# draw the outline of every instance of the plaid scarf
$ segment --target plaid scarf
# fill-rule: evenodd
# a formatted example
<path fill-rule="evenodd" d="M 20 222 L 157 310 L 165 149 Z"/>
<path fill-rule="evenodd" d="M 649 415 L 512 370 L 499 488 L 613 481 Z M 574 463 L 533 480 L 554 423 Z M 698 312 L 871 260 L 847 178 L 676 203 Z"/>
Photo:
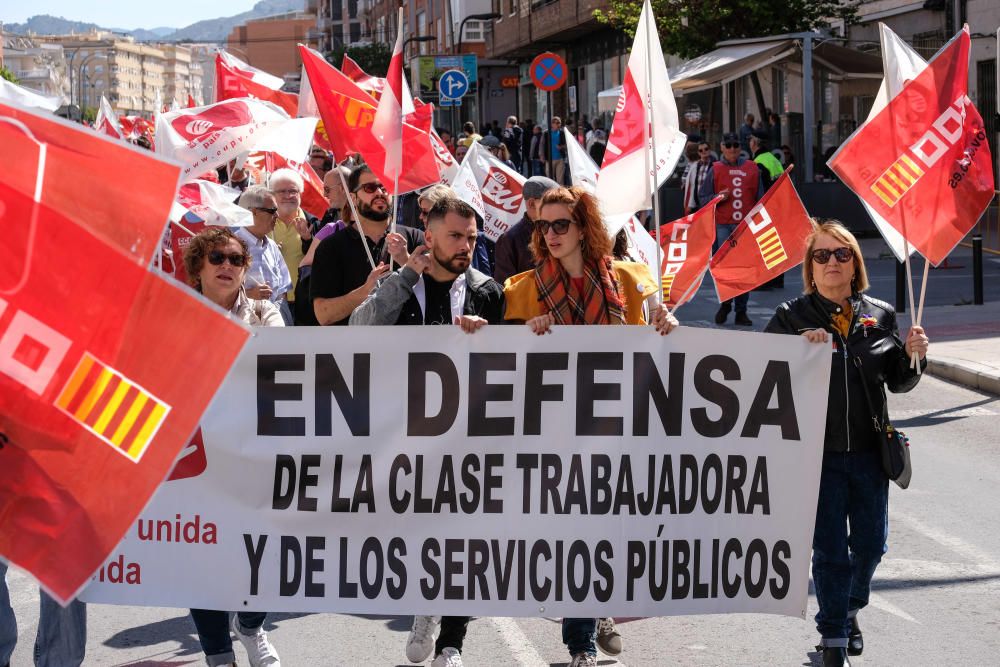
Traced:
<path fill-rule="evenodd" d="M 583 295 L 578 293 L 570 277 L 559 261 L 550 257 L 535 269 L 535 281 L 539 296 L 554 317 L 556 324 L 625 324 L 625 307 L 618 282 L 614 277 L 611 257 L 602 258 L 595 264 L 585 263 Z"/>

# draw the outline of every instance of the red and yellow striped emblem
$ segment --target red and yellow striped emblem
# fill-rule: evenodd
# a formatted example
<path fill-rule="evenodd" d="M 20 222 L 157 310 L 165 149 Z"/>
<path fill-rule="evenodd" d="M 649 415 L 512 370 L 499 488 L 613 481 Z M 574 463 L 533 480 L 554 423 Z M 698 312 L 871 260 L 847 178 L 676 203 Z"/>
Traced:
<path fill-rule="evenodd" d="M 779 236 L 775 227 L 771 227 L 759 235 L 755 237 L 765 265 L 768 270 L 788 259 L 788 257 L 784 249 Z"/>
<path fill-rule="evenodd" d="M 89 431 L 134 462 L 139 461 L 171 409 L 168 405 L 112 368 L 99 361 L 89 353 L 85 353 L 56 400 L 55 406 Z"/>
<path fill-rule="evenodd" d="M 871 186 L 871 190 L 889 207 L 893 207 L 924 173 L 914 160 L 904 154 L 891 165 Z"/>
<path fill-rule="evenodd" d="M 673 281 L 676 274 L 670 274 L 668 275 L 664 275 L 662 280 L 663 282 L 663 296 L 665 299 L 669 299 Z"/>

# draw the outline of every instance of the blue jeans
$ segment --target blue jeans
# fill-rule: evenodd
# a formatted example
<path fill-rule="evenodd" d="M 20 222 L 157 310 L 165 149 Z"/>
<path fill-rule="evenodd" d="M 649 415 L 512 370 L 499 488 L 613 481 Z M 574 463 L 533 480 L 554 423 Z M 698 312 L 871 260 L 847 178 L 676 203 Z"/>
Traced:
<path fill-rule="evenodd" d="M 585 653 L 596 656 L 596 634 L 597 618 L 563 618 L 562 623 L 562 630 L 563 642 L 567 647 L 571 656 L 581 653 Z"/>
<path fill-rule="evenodd" d="M 737 224 L 716 224 L 716 239 L 713 245 L 713 254 L 717 252 L 723 243 L 727 241 L 738 226 Z M 731 306 L 733 301 L 735 302 L 735 313 L 746 313 L 749 296 L 749 291 L 737 296 L 733 299 L 725 302 Z"/>
<path fill-rule="evenodd" d="M 34 666 L 39 667 L 79 667 L 84 661 L 86 645 L 86 604 L 75 599 L 65 609 L 44 592 L 40 590 L 40 614 L 34 650 Z M 17 639 L 17 626 L 6 580 L 7 565 L 0 561 L 0 665 L 8 665 L 15 648 Z"/>
<path fill-rule="evenodd" d="M 844 453 L 824 452 L 813 543 L 812 573 L 819 609 L 815 620 L 824 646 L 846 646 L 850 627 L 850 618 L 868 604 L 872 579 L 876 568 L 887 548 L 888 524 L 887 518 L 888 480 L 882 471 L 880 453 L 873 451 Z"/>
<path fill-rule="evenodd" d="M 211 667 L 231 664 L 235 661 L 229 624 L 230 618 L 230 612 L 213 610 L 191 609 L 191 616 L 197 630 L 202 649 L 206 656 L 207 664 Z M 254 632 L 262 626 L 267 614 L 263 612 L 238 612 L 237 616 L 240 627 L 248 633 Z"/>

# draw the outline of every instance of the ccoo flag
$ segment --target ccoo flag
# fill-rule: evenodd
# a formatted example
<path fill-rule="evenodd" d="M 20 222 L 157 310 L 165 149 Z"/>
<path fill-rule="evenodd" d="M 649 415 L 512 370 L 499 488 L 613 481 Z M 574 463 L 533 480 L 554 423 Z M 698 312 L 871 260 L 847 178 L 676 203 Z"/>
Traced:
<path fill-rule="evenodd" d="M 873 211 L 890 225 L 935 266 L 942 262 L 975 224 L 992 199 L 994 192 L 992 159 L 983 120 L 967 95 L 970 37 L 967 27 L 948 43 L 877 115 L 862 126 L 829 161 L 830 167 Z"/>
<path fill-rule="evenodd" d="M 784 172 L 745 217 L 730 237 L 711 259 L 710 268 L 720 303 L 755 288 L 801 263 L 805 252 L 805 240 L 812 228 L 812 223 L 787 172 Z"/>
<path fill-rule="evenodd" d="M 695 212 L 675 221 L 662 225 L 660 235 L 663 251 L 663 282 L 664 302 L 672 309 L 691 300 L 698 291 L 712 256 L 712 247 L 716 237 L 715 220 L 715 209 L 721 197 L 717 197 Z"/>
<path fill-rule="evenodd" d="M 247 329 L 149 266 L 160 241 L 178 182 L 179 168 L 145 152 L 59 120 L 41 117 L 0 104 L 0 141 L 8 151 L 0 166 L 0 221 L 6 236 L 0 247 L 0 407 L 0 556 L 32 573 L 49 593 L 63 602 L 73 597 L 110 554 L 167 474 L 247 338 Z M 130 187 L 120 188 L 120 173 L 129 173 Z M 165 355 L 183 363 L 164 363 Z"/>

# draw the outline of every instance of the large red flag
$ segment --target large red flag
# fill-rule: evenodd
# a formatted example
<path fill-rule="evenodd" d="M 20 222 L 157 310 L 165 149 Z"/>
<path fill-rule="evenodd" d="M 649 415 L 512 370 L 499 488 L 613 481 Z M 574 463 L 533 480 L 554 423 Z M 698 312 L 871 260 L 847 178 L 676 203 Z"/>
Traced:
<path fill-rule="evenodd" d="M 248 331 L 194 296 L 190 290 L 148 268 L 159 243 L 178 181 L 179 168 L 142 151 L 65 122 L 0 104 L 0 138 L 7 158 L 0 163 L 0 223 L 5 231 L 0 256 L 0 470 L 0 556 L 32 573 L 52 595 L 63 602 L 75 595 L 113 550 L 170 469 L 246 339 Z M 129 173 L 129 188 L 120 187 L 119 174 Z"/>
<path fill-rule="evenodd" d="M 661 226 L 662 264 L 664 301 L 671 309 L 692 300 L 700 286 L 712 255 L 712 248 L 715 238 L 715 209 L 721 197 L 716 197 L 705 206 L 694 213 Z"/>
<path fill-rule="evenodd" d="M 377 104 L 375 100 L 340 71 L 330 65 L 315 51 L 300 45 L 300 52 L 310 88 L 334 153 L 338 158 L 355 153 L 360 153 L 372 170 L 388 188 L 392 188 L 394 173 L 386 169 L 387 149 L 374 135 L 372 130 Z M 402 124 L 402 162 L 407 167 L 401 170 L 399 178 L 399 192 L 409 192 L 439 182 L 440 174 L 428 134 L 407 123 Z"/>
<path fill-rule="evenodd" d="M 930 61 L 927 66 L 896 95 L 882 111 L 858 130 L 829 161 L 830 168 L 864 201 L 934 265 L 939 264 L 973 227 L 992 199 L 994 191 L 992 159 L 982 118 L 967 95 L 970 36 L 964 29 Z"/>
<path fill-rule="evenodd" d="M 341 71 L 357 84 L 361 88 L 377 99 L 384 89 L 386 83 L 386 79 L 369 75 L 362 69 L 360 65 L 345 53 L 342 59 Z"/>
<path fill-rule="evenodd" d="M 801 263 L 805 252 L 805 240 L 812 228 L 812 222 L 787 172 L 785 171 L 751 210 L 729 238 L 711 259 L 710 268 L 720 303 L 755 288 Z"/>
<path fill-rule="evenodd" d="M 387 176 L 393 176 L 396 181 L 402 168 L 403 110 L 403 92 L 406 87 L 406 82 L 403 76 L 403 56 L 402 52 L 403 34 L 403 9 L 401 6 L 398 10 L 398 30 L 393 52 L 388 68 L 385 87 L 379 99 L 375 117 L 372 126 L 372 132 L 385 149 L 384 170 Z M 395 185 L 391 193 L 395 194 Z"/>
<path fill-rule="evenodd" d="M 216 102 L 228 99 L 251 97 L 271 102 L 286 111 L 290 117 L 295 117 L 298 109 L 298 95 L 279 90 L 285 82 L 280 78 L 253 67 L 224 51 L 220 51 L 216 58 Z"/>

